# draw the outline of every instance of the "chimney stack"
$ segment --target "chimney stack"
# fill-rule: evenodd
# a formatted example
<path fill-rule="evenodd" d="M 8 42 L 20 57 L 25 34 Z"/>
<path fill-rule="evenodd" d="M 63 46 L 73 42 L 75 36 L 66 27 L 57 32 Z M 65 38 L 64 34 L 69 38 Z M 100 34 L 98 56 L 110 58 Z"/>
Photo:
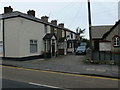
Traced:
<path fill-rule="evenodd" d="M 57 25 L 57 20 L 53 20 L 52 19 L 51 24 Z"/>
<path fill-rule="evenodd" d="M 27 11 L 27 14 L 31 16 L 34 16 L 35 18 L 35 11 L 34 10 L 31 10 Z"/>
<path fill-rule="evenodd" d="M 64 23 L 60 23 L 58 26 L 62 28 L 64 28 Z"/>
<path fill-rule="evenodd" d="M 12 9 L 10 5 L 9 7 L 4 7 L 4 13 L 11 13 L 13 11 L 13 7 Z"/>
<path fill-rule="evenodd" d="M 48 22 L 48 18 L 50 18 L 46 16 L 42 16 L 41 19 L 43 21 Z"/>

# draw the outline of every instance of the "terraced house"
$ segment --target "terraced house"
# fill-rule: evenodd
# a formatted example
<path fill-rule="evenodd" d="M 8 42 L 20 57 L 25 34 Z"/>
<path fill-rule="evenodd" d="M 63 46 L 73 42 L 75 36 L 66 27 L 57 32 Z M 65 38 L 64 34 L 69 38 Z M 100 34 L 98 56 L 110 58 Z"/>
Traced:
<path fill-rule="evenodd" d="M 68 51 L 68 47 L 72 50 L 74 51 L 74 49 L 76 46 L 76 33 L 66 28 L 64 28 L 64 23 L 61 23 L 57 25 L 57 20 L 53 20 L 50 22 L 48 22 L 48 17 L 46 16 L 42 16 L 41 19 L 35 17 L 35 11 L 33 10 L 29 10 L 27 13 L 27 14 L 17 11 L 13 11 L 13 7 L 12 9 L 10 5 L 9 7 L 4 7 L 4 13 L 2 14 L 0 14 L 0 45 L 1 51 L 0 53 L 1 57 L 6 58 L 15 58 L 19 59 L 28 58 L 38 58 L 43 57 L 44 54 L 46 54 L 48 58 L 49 57 L 57 56 L 59 54 L 65 55 Z M 68 40 L 71 40 L 71 42 L 68 42 Z M 70 46 L 67 45 L 69 44 Z"/>

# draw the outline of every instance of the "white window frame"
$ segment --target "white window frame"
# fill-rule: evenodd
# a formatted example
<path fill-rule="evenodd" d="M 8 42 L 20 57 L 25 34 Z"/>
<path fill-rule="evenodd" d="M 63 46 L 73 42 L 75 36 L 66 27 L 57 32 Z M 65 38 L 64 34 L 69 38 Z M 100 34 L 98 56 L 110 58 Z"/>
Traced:
<path fill-rule="evenodd" d="M 113 38 L 113 46 L 115 47 L 119 47 L 120 45 L 120 37 L 116 36 Z"/>
<path fill-rule="evenodd" d="M 30 40 L 30 53 L 37 53 L 38 51 L 38 40 Z M 34 50 L 35 49 L 33 52 L 32 49 L 33 51 L 32 47 L 35 46 Z"/>

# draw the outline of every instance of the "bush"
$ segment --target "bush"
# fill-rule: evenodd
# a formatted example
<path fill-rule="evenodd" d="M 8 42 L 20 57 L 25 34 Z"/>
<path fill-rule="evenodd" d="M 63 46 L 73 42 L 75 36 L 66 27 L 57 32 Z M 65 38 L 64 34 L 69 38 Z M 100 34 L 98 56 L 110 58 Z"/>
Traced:
<path fill-rule="evenodd" d="M 91 64 L 89 63 L 94 64 L 101 64 L 112 65 L 116 65 L 114 61 L 115 60 L 94 60 L 91 62 L 89 61 L 91 60 L 89 60 L 85 57 L 83 61 L 83 63 Z"/>

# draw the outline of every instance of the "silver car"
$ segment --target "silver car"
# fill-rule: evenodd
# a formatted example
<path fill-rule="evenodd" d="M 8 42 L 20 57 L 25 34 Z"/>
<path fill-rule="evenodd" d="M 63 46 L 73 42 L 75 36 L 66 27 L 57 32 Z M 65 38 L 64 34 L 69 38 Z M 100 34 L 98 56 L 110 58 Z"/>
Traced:
<path fill-rule="evenodd" d="M 80 46 L 76 49 L 75 53 L 76 55 L 81 54 L 86 54 L 86 46 Z"/>

